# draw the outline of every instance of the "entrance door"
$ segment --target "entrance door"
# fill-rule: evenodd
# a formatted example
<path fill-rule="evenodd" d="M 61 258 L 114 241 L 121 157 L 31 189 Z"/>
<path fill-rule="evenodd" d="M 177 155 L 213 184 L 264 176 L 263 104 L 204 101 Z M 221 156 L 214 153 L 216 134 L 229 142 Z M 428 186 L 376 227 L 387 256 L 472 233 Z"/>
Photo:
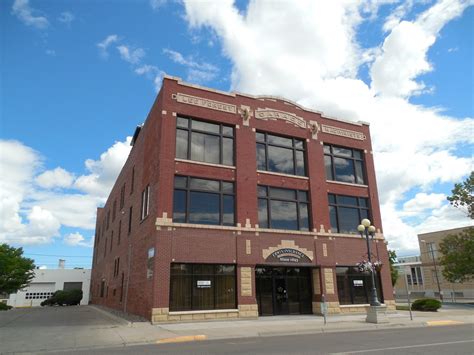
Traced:
<path fill-rule="evenodd" d="M 259 308 L 259 315 L 277 315 L 300 314 L 311 314 L 312 309 L 311 304 L 312 300 L 311 295 L 311 274 L 309 268 L 297 268 L 267 267 L 256 267 L 256 288 L 257 300 Z"/>

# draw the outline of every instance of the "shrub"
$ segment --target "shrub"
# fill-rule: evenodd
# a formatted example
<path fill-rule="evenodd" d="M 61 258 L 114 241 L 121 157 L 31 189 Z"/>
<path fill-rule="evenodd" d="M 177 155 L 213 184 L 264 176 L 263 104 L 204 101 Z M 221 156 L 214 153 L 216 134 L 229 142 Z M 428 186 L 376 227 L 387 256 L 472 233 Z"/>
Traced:
<path fill-rule="evenodd" d="M 423 299 L 419 299 L 413 302 L 411 309 L 413 310 L 420 311 L 427 311 L 436 312 L 441 306 L 442 305 L 440 301 L 435 299 L 425 298 Z"/>
<path fill-rule="evenodd" d="M 83 295 L 82 290 L 74 289 L 75 290 L 63 291 L 59 290 L 54 293 L 51 297 L 42 302 L 41 301 L 41 306 L 52 306 L 57 305 L 61 306 L 68 305 L 78 305 L 82 299 Z"/>
<path fill-rule="evenodd" d="M 13 307 L 6 304 L 7 303 L 0 302 L 0 311 L 4 311 L 8 310 L 12 308 Z"/>

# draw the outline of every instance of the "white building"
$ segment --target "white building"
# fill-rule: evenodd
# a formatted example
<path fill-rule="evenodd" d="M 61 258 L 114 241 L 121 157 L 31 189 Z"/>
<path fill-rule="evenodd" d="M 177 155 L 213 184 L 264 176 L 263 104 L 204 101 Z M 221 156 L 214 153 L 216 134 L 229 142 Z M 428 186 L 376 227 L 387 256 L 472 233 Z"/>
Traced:
<path fill-rule="evenodd" d="M 61 290 L 82 289 L 83 293 L 83 297 L 80 304 L 86 306 L 89 302 L 89 296 L 91 269 L 64 269 L 64 263 L 60 262 L 60 268 L 56 269 L 36 269 L 34 278 L 28 287 L 14 294 L 10 294 L 7 304 L 14 307 L 31 307 L 40 306 L 40 303 L 51 296 L 56 291 Z"/>

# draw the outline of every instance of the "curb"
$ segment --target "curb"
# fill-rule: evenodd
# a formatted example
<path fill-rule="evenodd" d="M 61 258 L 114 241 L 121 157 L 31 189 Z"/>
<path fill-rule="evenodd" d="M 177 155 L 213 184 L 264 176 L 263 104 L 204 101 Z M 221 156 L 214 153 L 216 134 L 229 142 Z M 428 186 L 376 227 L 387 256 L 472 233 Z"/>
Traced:
<path fill-rule="evenodd" d="M 95 305 L 89 305 L 89 307 L 108 317 L 113 320 L 117 323 L 121 323 L 120 324 L 129 326 L 133 323 L 129 321 L 128 321 L 123 318 L 113 314 L 114 313 L 109 312 L 101 307 L 99 307 Z"/>

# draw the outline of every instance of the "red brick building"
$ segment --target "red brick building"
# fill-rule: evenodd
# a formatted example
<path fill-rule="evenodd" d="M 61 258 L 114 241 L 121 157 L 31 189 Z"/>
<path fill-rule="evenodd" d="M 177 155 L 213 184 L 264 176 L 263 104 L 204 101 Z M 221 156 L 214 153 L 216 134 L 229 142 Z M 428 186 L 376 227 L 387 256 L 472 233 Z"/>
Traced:
<path fill-rule="evenodd" d="M 394 305 L 386 244 L 383 237 L 369 127 L 367 123 L 334 119 L 281 98 L 222 92 L 185 83 L 176 78 L 166 77 L 145 123 L 136 129 L 132 142 L 133 147 L 104 207 L 98 209 L 91 286 L 92 302 L 143 316 L 155 322 L 234 317 L 255 317 L 259 315 L 319 313 L 323 294 L 330 313 L 365 311 L 369 298 L 370 276 L 356 270 L 356 263 L 367 258 L 366 244 L 355 229 L 362 218 L 369 218 L 378 231 L 372 243 L 373 257 L 384 263 L 377 276 L 379 296 L 391 309 Z"/>

